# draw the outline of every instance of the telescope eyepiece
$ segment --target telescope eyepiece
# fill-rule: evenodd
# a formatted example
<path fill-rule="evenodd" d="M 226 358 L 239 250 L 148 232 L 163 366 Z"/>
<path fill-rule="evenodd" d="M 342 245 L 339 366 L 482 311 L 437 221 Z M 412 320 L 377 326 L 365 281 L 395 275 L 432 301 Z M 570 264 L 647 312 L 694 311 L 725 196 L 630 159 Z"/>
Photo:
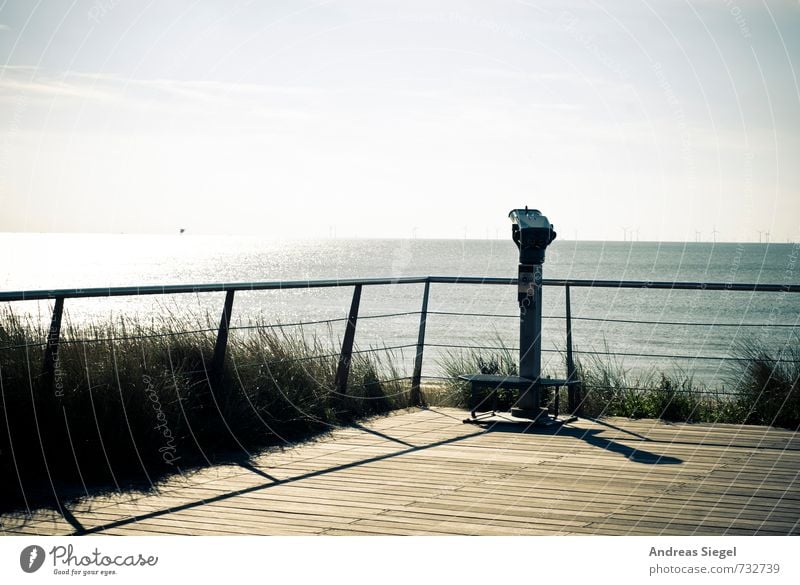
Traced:
<path fill-rule="evenodd" d="M 529 209 L 526 205 L 525 209 L 515 209 L 508 214 L 512 222 L 512 238 L 520 252 L 520 264 L 543 264 L 546 248 L 556 239 L 557 234 L 547 218 L 538 209 Z"/>

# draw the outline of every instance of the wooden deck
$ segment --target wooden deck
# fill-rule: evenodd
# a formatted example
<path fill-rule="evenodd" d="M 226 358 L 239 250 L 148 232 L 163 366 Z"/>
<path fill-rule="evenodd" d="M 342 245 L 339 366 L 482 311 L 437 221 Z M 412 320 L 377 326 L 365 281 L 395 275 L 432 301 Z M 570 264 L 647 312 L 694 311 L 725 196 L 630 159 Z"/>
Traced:
<path fill-rule="evenodd" d="M 569 534 L 650 535 L 799 534 L 800 526 L 800 438 L 793 432 L 763 427 L 671 424 L 650 420 L 607 419 L 599 422 L 582 419 L 559 429 L 522 432 L 522 426 L 500 425 L 483 428 L 461 423 L 466 413 L 448 408 L 405 412 L 373 420 L 361 427 L 339 430 L 317 441 L 267 453 L 255 459 L 252 466 L 223 465 L 171 480 L 151 493 L 94 497 L 71 506 L 64 516 L 54 511 L 39 511 L 29 518 L 0 516 L 0 526 L 5 534 L 221 535 L 228 534 L 281 535 L 341 534 L 354 535 L 548 535 Z"/>

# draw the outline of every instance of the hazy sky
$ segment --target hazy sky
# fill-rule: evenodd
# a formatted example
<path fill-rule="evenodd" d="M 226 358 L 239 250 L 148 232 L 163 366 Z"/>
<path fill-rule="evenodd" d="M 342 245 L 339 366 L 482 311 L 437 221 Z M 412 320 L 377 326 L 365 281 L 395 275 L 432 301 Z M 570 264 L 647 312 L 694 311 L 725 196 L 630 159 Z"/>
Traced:
<path fill-rule="evenodd" d="M 800 1 L 648 0 L 643 2 L 517 1 L 268 1 L 0 0 L 0 231 L 178 232 L 321 237 L 509 237 L 508 210 L 528 204 L 546 213 L 564 238 L 623 239 L 624 228 L 646 240 L 711 240 L 752 241 L 768 230 L 772 242 L 800 239 Z"/>

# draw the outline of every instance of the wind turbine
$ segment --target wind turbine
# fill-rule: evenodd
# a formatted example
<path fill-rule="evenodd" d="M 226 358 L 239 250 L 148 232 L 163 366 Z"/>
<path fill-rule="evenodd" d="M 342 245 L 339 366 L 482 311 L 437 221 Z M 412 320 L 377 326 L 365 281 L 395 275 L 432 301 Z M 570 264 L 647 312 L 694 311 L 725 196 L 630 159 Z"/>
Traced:
<path fill-rule="evenodd" d="M 716 243 L 716 237 L 719 232 L 716 230 L 716 226 L 714 226 L 711 233 L 712 233 L 713 244 L 714 243 Z"/>
<path fill-rule="evenodd" d="M 628 227 L 620 226 L 623 231 L 623 241 L 627 241 L 627 233 L 629 228 Z"/>

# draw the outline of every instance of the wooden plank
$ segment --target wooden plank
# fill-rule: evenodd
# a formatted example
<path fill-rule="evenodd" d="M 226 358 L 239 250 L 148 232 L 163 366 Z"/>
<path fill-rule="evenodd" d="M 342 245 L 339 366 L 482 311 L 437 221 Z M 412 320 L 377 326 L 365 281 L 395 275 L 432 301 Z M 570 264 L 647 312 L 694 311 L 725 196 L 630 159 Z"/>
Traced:
<path fill-rule="evenodd" d="M 558 431 L 522 433 L 512 429 L 489 431 L 460 423 L 465 413 L 450 409 L 408 411 L 373 419 L 360 428 L 338 429 L 314 441 L 283 449 L 269 449 L 252 460 L 255 471 L 236 465 L 222 465 L 167 480 L 151 493 L 107 494 L 72 504 L 71 511 L 83 526 L 110 534 L 564 534 L 797 534 L 800 515 L 800 436 L 786 430 L 730 425 L 676 425 L 644 420 L 609 419 L 603 424 L 582 419 Z M 31 520 L 0 515 L 4 534 L 69 534 L 75 528 L 53 511 L 37 513 Z M 677 464 L 661 465 L 635 457 L 649 454 L 678 459 Z M 276 485 L 256 470 L 281 480 Z"/>

